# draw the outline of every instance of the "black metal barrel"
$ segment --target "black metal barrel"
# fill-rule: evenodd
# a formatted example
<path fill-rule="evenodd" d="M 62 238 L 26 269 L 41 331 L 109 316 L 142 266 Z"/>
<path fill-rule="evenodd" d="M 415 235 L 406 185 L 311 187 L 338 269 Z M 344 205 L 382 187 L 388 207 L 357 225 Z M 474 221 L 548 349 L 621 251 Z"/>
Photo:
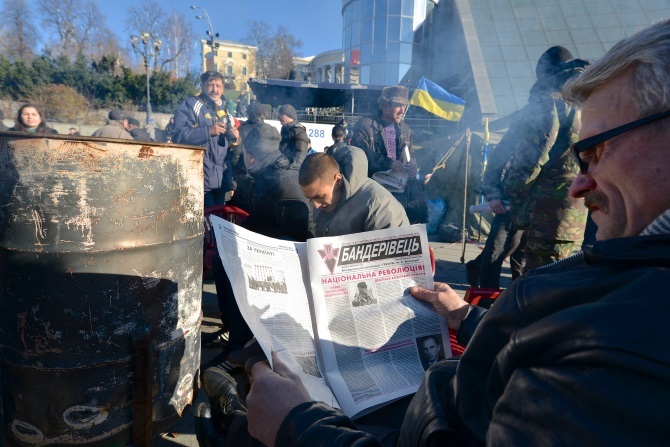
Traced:
<path fill-rule="evenodd" d="M 199 335 L 201 320 L 203 225 L 203 150 L 167 144 L 95 138 L 35 135 L 0 131 L 0 423 L 5 446 L 72 445 L 83 446 L 148 445 L 152 433 L 170 425 L 194 398 L 200 359 Z"/>

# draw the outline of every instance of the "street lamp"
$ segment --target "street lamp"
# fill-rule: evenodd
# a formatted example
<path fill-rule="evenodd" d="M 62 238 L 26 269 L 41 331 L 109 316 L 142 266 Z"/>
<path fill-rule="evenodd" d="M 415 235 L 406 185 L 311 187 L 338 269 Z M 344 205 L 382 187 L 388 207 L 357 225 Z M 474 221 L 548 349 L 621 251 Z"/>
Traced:
<path fill-rule="evenodd" d="M 202 7 L 194 5 L 189 6 L 193 11 L 198 9 L 202 11 L 205 15 L 197 15 L 195 19 L 204 20 L 208 23 L 209 29 L 205 31 L 208 37 L 207 43 L 211 50 L 212 60 L 214 71 L 218 71 L 215 58 L 215 49 L 219 47 L 219 43 L 215 43 L 214 39 L 219 37 L 219 33 L 214 33 L 212 23 L 209 15 L 207 11 Z"/>
<path fill-rule="evenodd" d="M 147 97 L 146 112 L 146 119 L 147 125 L 150 125 L 152 112 L 150 98 L 150 62 L 153 57 L 157 57 L 162 48 L 162 41 L 147 32 L 142 32 L 139 37 L 135 35 L 130 36 L 131 43 L 134 50 L 143 57 L 146 73 L 146 92 Z"/>

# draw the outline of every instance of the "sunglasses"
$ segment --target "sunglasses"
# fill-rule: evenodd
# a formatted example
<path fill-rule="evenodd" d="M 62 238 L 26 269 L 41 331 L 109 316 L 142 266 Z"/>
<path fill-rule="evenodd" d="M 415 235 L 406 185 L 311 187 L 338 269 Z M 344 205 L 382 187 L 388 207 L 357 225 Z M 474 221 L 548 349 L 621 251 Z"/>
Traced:
<path fill-rule="evenodd" d="M 595 150 L 597 146 L 613 138 L 644 125 L 661 119 L 670 116 L 670 110 L 646 117 L 626 124 L 582 140 L 571 145 L 570 150 L 572 155 L 579 167 L 581 175 L 587 173 L 589 166 L 589 160 L 593 157 L 583 157 L 579 155 L 586 151 Z"/>

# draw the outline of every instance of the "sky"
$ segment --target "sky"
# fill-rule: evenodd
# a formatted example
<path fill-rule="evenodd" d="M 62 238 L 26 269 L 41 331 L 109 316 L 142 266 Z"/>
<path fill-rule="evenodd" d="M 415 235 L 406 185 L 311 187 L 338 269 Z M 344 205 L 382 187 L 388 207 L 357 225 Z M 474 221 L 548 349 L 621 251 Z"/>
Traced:
<path fill-rule="evenodd" d="M 195 15 L 202 15 L 202 10 L 190 10 L 190 5 L 200 6 L 207 11 L 211 19 L 214 32 L 220 34 L 219 39 L 241 41 L 247 33 L 247 23 L 252 20 L 265 21 L 273 32 L 279 24 L 285 26 L 294 36 L 302 41 L 303 47 L 299 50 L 300 56 L 312 56 L 328 50 L 342 49 L 342 17 L 341 12 L 342 0 L 157 0 L 167 13 L 173 10 L 179 11 L 192 20 L 193 29 L 198 38 L 207 38 L 205 31 L 209 28 L 206 20 L 196 20 Z M 107 25 L 116 34 L 120 44 L 124 47 L 130 34 L 127 28 L 128 10 L 139 0 L 94 0 L 106 17 Z M 194 53 L 193 64 L 199 65 L 199 45 Z"/>

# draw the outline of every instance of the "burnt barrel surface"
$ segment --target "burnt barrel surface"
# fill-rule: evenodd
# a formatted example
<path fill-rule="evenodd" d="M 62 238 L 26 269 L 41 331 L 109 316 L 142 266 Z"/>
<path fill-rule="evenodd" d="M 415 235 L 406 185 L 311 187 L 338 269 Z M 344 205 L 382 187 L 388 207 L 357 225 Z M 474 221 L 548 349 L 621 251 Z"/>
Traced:
<path fill-rule="evenodd" d="M 0 422 L 5 446 L 73 445 L 84 446 L 126 446 L 172 423 L 192 400 L 200 361 L 200 343 L 203 231 L 203 150 L 167 144 L 93 138 L 36 135 L 0 131 Z"/>

